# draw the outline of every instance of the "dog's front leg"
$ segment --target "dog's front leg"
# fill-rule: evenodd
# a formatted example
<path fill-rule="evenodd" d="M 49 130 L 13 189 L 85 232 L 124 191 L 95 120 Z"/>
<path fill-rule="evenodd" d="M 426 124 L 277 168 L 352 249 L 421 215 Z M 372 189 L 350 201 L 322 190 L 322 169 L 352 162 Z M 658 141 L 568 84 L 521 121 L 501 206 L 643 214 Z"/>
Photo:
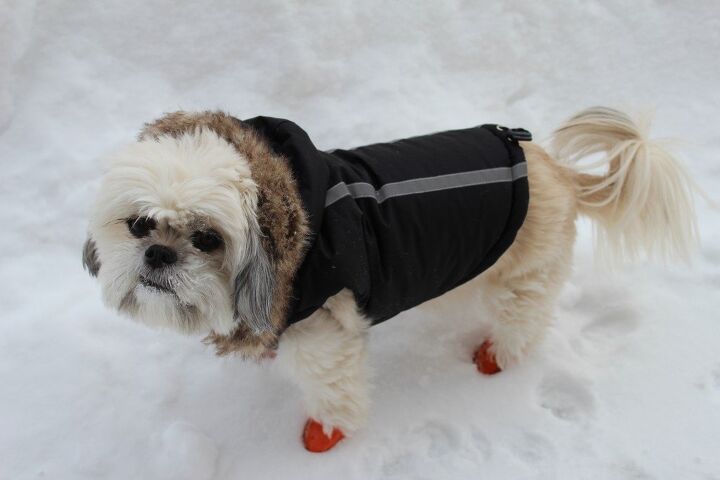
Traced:
<path fill-rule="evenodd" d="M 280 366 L 302 390 L 309 419 L 304 430 L 303 439 L 306 449 L 315 452 L 325 451 L 331 448 L 346 435 L 350 435 L 365 424 L 369 406 L 369 384 L 366 357 L 367 329 L 369 322 L 358 311 L 353 295 L 345 290 L 327 300 L 325 305 L 311 316 L 287 329 L 281 337 L 277 358 Z"/>

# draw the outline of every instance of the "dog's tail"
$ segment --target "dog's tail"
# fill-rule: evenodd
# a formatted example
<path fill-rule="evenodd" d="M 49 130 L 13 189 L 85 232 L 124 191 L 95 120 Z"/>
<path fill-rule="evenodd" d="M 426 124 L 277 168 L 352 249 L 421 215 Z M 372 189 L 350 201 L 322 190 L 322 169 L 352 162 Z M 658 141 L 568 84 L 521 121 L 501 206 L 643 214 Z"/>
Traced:
<path fill-rule="evenodd" d="M 622 112 L 604 107 L 595 107 L 583 111 L 571 118 L 554 133 L 553 142 L 556 158 L 572 168 L 576 186 L 579 211 L 595 220 L 596 241 L 601 252 L 615 259 L 633 259 L 644 253 L 649 257 L 665 259 L 679 258 L 687 259 L 698 238 L 692 194 L 695 185 L 678 161 L 656 141 L 647 140 L 648 120 L 639 125 Z M 580 158 L 604 152 L 603 160 L 582 167 L 577 163 Z M 607 170 L 604 174 L 587 173 L 587 168 Z"/>

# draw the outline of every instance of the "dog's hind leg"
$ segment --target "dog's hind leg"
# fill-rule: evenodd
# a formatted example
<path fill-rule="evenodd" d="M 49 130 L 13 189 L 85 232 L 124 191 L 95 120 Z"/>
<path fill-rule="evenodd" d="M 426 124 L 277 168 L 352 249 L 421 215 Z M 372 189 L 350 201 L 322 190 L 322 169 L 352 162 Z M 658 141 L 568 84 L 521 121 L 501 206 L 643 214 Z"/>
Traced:
<path fill-rule="evenodd" d="M 329 450 L 346 435 L 350 435 L 363 426 L 366 421 L 369 405 L 369 385 L 366 358 L 367 328 L 369 323 L 358 311 L 351 292 L 343 291 L 327 301 L 325 305 L 310 317 L 290 327 L 281 337 L 278 353 L 278 360 L 281 367 L 299 386 L 303 392 L 306 409 L 309 416 L 303 434 L 304 445 L 309 451 L 318 452 Z"/>
<path fill-rule="evenodd" d="M 484 292 L 486 302 L 489 306 L 493 316 L 493 321 L 488 339 L 475 351 L 474 360 L 479 371 L 486 374 L 493 374 L 516 363 L 540 342 L 554 318 L 554 310 L 557 296 L 569 272 L 569 260 L 566 264 L 548 266 L 547 269 L 530 271 L 519 277 L 496 278 L 486 282 Z"/>
<path fill-rule="evenodd" d="M 513 244 L 494 266 L 481 276 L 480 283 L 485 301 L 490 308 L 493 318 L 490 337 L 476 350 L 474 360 L 480 372 L 491 374 L 506 368 L 524 356 L 542 337 L 553 318 L 555 301 L 570 272 L 575 234 L 576 200 L 572 174 L 562 167 L 555 164 L 541 148 L 533 144 L 523 145 L 528 163 L 530 199 L 527 217 Z"/>

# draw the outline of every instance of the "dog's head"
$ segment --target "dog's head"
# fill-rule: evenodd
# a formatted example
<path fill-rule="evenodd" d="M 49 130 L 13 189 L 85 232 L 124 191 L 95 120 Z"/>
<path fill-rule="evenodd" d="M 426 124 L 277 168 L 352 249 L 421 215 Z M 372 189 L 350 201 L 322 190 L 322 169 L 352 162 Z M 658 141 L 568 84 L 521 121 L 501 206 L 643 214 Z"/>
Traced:
<path fill-rule="evenodd" d="M 259 334 L 272 329 L 270 318 L 275 276 L 271 255 L 263 248 L 257 210 L 259 189 L 251 174 L 249 161 L 234 146 L 212 129 L 199 125 L 172 134 L 144 135 L 136 142 L 112 155 L 110 168 L 102 182 L 91 218 L 88 237 L 83 250 L 83 262 L 89 272 L 100 280 L 105 304 L 147 324 L 167 327 L 184 332 L 215 332 L 224 336 L 242 324 L 248 332 Z"/>

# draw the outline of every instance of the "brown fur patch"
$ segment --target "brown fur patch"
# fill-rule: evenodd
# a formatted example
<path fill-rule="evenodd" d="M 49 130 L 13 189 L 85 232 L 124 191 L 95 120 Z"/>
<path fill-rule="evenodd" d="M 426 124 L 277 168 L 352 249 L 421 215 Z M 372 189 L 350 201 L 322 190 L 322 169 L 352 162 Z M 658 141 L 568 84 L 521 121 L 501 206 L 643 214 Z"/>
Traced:
<path fill-rule="evenodd" d="M 139 136 L 141 140 L 151 137 L 155 138 L 166 135 L 176 137 L 203 127 L 210 129 L 234 146 L 236 150 L 249 161 L 252 178 L 259 187 L 258 208 L 258 222 L 264 234 L 263 245 L 273 262 L 276 282 L 271 317 L 273 332 L 256 335 L 242 324 L 230 335 L 220 335 L 213 332 L 205 339 L 205 343 L 214 343 L 219 355 L 237 353 L 245 357 L 258 358 L 268 349 L 273 349 L 277 346 L 278 338 L 286 326 L 287 310 L 292 293 L 294 275 L 303 258 L 308 229 L 306 216 L 295 180 L 286 159 L 273 151 L 267 141 L 253 129 L 232 116 L 220 111 L 214 112 L 209 111 L 194 113 L 180 111 L 167 114 L 155 121 L 145 125 Z"/>

